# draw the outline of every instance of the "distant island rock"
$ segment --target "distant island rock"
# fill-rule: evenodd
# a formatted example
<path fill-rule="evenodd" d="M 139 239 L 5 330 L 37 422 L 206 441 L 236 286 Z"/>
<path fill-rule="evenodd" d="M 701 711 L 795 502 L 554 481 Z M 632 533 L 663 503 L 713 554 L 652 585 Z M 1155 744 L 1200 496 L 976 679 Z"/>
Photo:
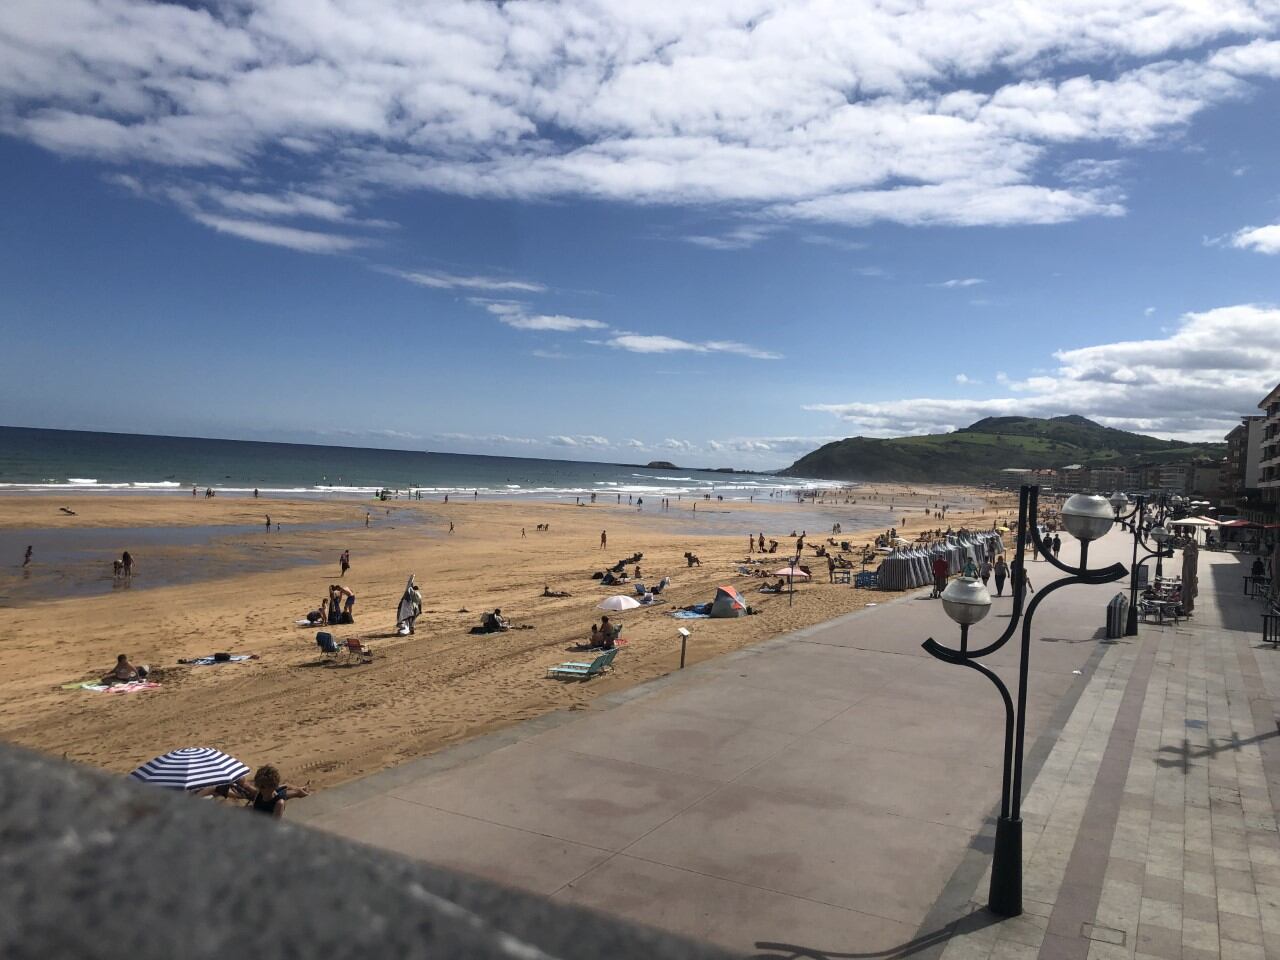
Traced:
<path fill-rule="evenodd" d="M 674 464 L 667 461 L 652 461 L 646 464 L 646 468 L 653 469 L 664 469 L 673 470 L 680 469 Z"/>

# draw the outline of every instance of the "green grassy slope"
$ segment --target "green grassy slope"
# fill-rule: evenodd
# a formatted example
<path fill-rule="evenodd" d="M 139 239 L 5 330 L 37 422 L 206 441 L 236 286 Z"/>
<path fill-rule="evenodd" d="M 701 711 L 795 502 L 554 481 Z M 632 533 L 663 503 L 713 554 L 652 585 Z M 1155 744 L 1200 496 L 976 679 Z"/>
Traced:
<path fill-rule="evenodd" d="M 1202 456 L 1220 458 L 1225 450 L 1222 444 L 1189 444 L 1159 439 L 1099 425 L 1082 417 L 1071 416 L 1048 419 L 1016 417 L 988 418 L 950 434 L 881 439 L 857 437 L 829 443 L 799 459 L 782 474 L 830 479 L 956 482 L 980 482 L 991 479 L 999 470 L 1011 467 L 1035 468 L 1058 467 L 1076 463 L 1091 465 L 1153 463 Z"/>

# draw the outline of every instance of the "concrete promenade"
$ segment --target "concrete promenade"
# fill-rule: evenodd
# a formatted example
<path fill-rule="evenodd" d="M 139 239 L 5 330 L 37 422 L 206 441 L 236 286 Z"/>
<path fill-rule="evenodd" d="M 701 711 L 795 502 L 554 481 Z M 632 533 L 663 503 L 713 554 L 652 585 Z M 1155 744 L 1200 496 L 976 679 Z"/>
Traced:
<path fill-rule="evenodd" d="M 1280 957 L 1280 850 L 1271 800 L 1280 790 L 1273 698 L 1280 697 L 1280 653 L 1258 648 L 1258 603 L 1240 597 L 1240 558 L 1202 553 L 1201 593 L 1194 624 L 1144 626 L 1138 639 L 1103 642 L 1103 607 L 1119 586 L 1069 587 L 1044 602 L 1033 630 L 1025 826 L 1026 915 L 997 923 L 984 910 L 1004 717 L 995 689 L 975 672 L 933 661 L 918 646 L 929 635 L 954 646 L 958 632 L 925 590 L 600 700 L 588 711 L 549 716 L 326 792 L 296 807 L 296 818 L 344 836 L 758 956 L 1075 957 Z M 1125 538 L 1115 532 L 1093 549 L 1093 566 L 1128 559 Z M 1010 604 L 1006 596 L 970 638 L 975 645 L 1004 628 Z M 1016 643 L 989 660 L 1013 688 Z M 1058 571 L 1033 562 L 1031 582 L 1043 588 Z"/>

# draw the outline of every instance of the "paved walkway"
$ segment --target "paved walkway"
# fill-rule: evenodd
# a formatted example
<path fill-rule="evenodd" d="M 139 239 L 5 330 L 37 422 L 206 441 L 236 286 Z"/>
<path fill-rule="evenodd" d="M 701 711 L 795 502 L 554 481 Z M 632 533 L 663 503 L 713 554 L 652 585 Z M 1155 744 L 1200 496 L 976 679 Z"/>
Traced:
<path fill-rule="evenodd" d="M 950 939 L 943 960 L 978 958 L 1142 958 L 1254 960 L 1280 957 L 1280 849 L 1274 803 L 1280 796 L 1280 742 L 1276 716 L 1280 701 L 1280 653 L 1260 644 L 1260 603 L 1240 597 L 1245 560 L 1230 554 L 1201 554 L 1201 593 L 1194 622 L 1142 629 L 1138 642 L 1115 645 L 1103 658 L 1027 796 L 1025 867 L 1029 915 L 1012 922 L 989 925 Z"/>
<path fill-rule="evenodd" d="M 979 907 L 985 897 L 1003 726 L 998 697 L 985 678 L 932 660 L 918 646 L 927 635 L 955 644 L 955 629 L 924 591 L 599 700 L 590 711 L 552 715 L 326 792 L 296 808 L 301 819 L 351 838 L 761 956 L 1074 957 L 1259 957 L 1280 952 L 1280 853 L 1270 797 L 1280 792 L 1272 702 L 1280 688 L 1280 654 L 1257 650 L 1256 602 L 1240 598 L 1236 557 L 1204 554 L 1196 625 L 1145 627 L 1136 642 L 1102 643 L 1103 606 L 1117 587 L 1068 587 L 1045 602 L 1036 619 L 1028 718 L 1028 792 L 1024 805 L 1027 915 L 997 924 Z M 1113 535 L 1094 547 L 1094 564 L 1125 558 L 1123 538 Z M 975 644 L 1007 623 L 1007 597 L 970 639 Z M 1016 653 L 1008 647 L 990 661 L 1012 685 Z M 1037 587 L 1054 571 L 1041 562 L 1030 569 Z"/>

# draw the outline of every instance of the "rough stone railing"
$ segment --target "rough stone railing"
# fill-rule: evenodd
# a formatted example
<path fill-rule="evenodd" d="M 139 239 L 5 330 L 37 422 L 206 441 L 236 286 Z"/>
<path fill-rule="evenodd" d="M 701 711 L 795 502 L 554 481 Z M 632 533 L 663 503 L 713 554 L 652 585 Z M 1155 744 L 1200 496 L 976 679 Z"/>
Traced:
<path fill-rule="evenodd" d="M 521 960 L 586 958 L 706 960 L 728 956 L 715 948 L 354 844 L 311 829 L 130 782 L 122 778 L 0 744 L 0 958 L 157 960 L 181 958 L 288 958 L 330 960 L 385 958 L 499 958 Z"/>

